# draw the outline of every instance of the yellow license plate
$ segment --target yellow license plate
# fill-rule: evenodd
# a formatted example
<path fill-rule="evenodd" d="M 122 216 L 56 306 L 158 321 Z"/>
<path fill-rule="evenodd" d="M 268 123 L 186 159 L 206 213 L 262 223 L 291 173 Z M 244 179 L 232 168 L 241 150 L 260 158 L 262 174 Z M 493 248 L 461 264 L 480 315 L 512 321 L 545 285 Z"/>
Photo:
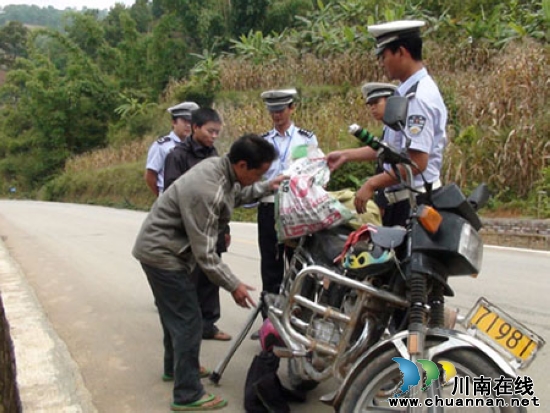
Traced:
<path fill-rule="evenodd" d="M 518 363 L 520 368 L 525 367 L 532 361 L 540 347 L 545 343 L 543 339 L 530 330 L 521 323 L 510 316 L 496 306 L 490 303 L 485 298 L 480 298 L 476 304 L 469 313 L 466 320 L 467 327 L 476 329 L 479 333 L 478 337 L 503 350 L 514 357 Z"/>

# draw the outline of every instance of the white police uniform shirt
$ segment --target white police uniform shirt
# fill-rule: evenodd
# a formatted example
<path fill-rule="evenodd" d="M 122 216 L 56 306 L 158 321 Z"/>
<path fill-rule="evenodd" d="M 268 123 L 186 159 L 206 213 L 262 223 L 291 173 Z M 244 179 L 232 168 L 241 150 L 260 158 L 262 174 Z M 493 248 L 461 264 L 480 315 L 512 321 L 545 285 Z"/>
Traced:
<path fill-rule="evenodd" d="M 157 172 L 157 186 L 159 190 L 159 194 L 163 191 L 164 185 L 164 168 L 165 160 L 167 155 L 177 143 L 181 142 L 180 139 L 172 130 L 169 135 L 160 138 L 151 145 L 148 152 L 146 168 Z"/>
<path fill-rule="evenodd" d="M 313 132 L 296 127 L 293 122 L 285 132 L 283 136 L 275 128 L 261 136 L 264 139 L 272 144 L 277 152 L 278 158 L 272 162 L 271 166 L 264 175 L 264 180 L 270 180 L 279 175 L 289 166 L 292 159 L 292 153 L 294 148 L 298 146 L 305 145 L 316 147 L 318 146 L 317 138 Z M 270 202 L 273 202 L 270 196 Z M 266 201 L 264 198 L 262 201 Z"/>
<path fill-rule="evenodd" d="M 395 95 L 405 96 L 411 87 L 418 83 L 415 95 L 409 99 L 407 118 L 405 130 L 411 141 L 409 149 L 429 154 L 428 163 L 423 175 L 428 183 L 433 183 L 440 179 L 440 175 L 444 150 L 447 143 L 447 138 L 445 129 L 447 121 L 447 110 L 439 90 L 436 84 L 425 68 L 417 72 L 398 87 Z M 398 149 L 406 149 L 406 139 L 401 132 L 388 129 L 383 140 Z M 423 187 L 423 181 L 421 175 L 416 175 L 414 179 L 414 188 Z M 391 170 L 390 166 L 386 164 L 384 169 Z"/>

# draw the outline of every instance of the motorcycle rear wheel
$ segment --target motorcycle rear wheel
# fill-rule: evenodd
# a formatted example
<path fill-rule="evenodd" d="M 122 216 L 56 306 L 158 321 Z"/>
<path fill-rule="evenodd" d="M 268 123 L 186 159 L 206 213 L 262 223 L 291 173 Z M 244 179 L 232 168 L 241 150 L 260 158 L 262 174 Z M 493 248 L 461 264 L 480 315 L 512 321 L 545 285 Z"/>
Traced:
<path fill-rule="evenodd" d="M 379 356 L 358 375 L 348 390 L 338 411 L 340 413 L 356 413 L 388 411 L 405 412 L 407 407 L 390 407 L 388 401 L 398 389 L 401 384 L 403 377 L 398 364 L 391 359 L 395 357 L 401 357 L 397 350 L 393 349 Z M 449 351 L 434 358 L 434 362 L 442 360 L 450 361 L 456 367 L 457 377 L 466 376 L 472 378 L 481 376 L 495 378 L 506 375 L 488 360 L 477 352 L 467 349 L 456 349 Z M 527 410 L 523 407 L 444 407 L 440 410 L 430 410 L 423 402 L 422 412 L 440 411 L 445 413 L 474 412 L 523 413 Z M 433 393 L 427 396 L 435 399 L 436 395 L 444 399 L 452 396 L 453 384 L 441 388 L 438 383 L 434 383 Z M 410 397 L 419 397 L 424 402 L 421 397 L 427 397 L 426 392 L 419 391 L 426 378 L 422 378 L 420 383 L 411 390 L 418 390 L 416 394 L 411 394 Z M 501 396 L 506 402 L 510 406 L 510 396 Z M 457 394 L 458 398 L 467 399 L 466 395 Z M 474 390 L 470 381 L 470 398 Z"/>

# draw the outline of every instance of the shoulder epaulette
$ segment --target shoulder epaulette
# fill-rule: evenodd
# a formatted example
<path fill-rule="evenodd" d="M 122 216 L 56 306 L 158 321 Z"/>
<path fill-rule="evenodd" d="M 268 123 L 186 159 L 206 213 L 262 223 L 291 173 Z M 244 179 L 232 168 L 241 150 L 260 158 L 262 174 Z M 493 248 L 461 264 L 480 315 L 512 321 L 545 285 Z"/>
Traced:
<path fill-rule="evenodd" d="M 156 142 L 161 145 L 171 140 L 169 136 L 164 136 L 162 137 L 158 138 Z"/>
<path fill-rule="evenodd" d="M 298 129 L 298 133 L 299 133 L 304 136 L 308 138 L 311 138 L 314 134 L 314 132 L 309 130 L 301 129 L 302 128 Z"/>
<path fill-rule="evenodd" d="M 271 131 L 267 131 L 269 132 L 266 132 L 260 135 L 260 138 L 264 138 L 268 137 L 271 133 Z"/>

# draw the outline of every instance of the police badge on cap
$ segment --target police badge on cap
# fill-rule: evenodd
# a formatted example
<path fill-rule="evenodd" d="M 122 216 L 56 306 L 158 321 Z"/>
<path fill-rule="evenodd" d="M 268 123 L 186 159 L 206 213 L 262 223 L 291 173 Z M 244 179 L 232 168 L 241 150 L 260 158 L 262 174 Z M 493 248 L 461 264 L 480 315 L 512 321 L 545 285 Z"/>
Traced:
<path fill-rule="evenodd" d="M 372 102 L 379 98 L 384 97 L 386 98 L 393 95 L 397 87 L 396 85 L 390 83 L 370 82 L 364 84 L 361 88 L 362 93 L 365 100 L 367 104 Z"/>
<path fill-rule="evenodd" d="M 420 37 L 420 28 L 425 25 L 425 21 L 415 20 L 401 20 L 368 26 L 368 30 L 376 39 L 376 53 L 377 55 L 381 54 L 388 45 L 398 40 L 413 37 Z"/>
<path fill-rule="evenodd" d="M 261 94 L 261 97 L 264 101 L 268 110 L 271 112 L 278 112 L 284 110 L 290 104 L 294 101 L 294 98 L 297 94 L 297 90 L 293 88 L 289 89 L 285 89 L 273 90 L 266 91 Z"/>
<path fill-rule="evenodd" d="M 190 121 L 191 117 L 193 111 L 199 109 L 199 105 L 194 102 L 187 101 L 171 107 L 166 110 L 173 116 L 171 117 L 175 118 L 180 117 Z"/>

